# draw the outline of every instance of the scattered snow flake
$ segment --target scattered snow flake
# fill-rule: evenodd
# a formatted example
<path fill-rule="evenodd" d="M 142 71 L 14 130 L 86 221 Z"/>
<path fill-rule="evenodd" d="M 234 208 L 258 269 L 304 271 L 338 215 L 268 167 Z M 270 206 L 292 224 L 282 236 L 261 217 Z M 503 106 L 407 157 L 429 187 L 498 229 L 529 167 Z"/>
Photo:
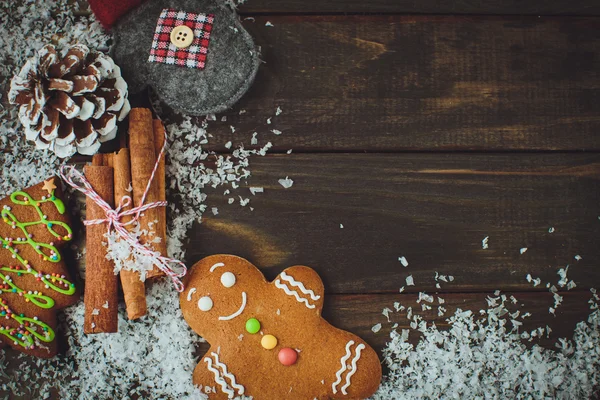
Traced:
<path fill-rule="evenodd" d="M 95 308 L 92 311 L 92 315 L 98 315 L 100 314 L 100 310 Z"/>
<path fill-rule="evenodd" d="M 282 133 L 282 131 L 276 129 L 272 129 L 271 132 L 276 135 L 281 135 Z"/>
<path fill-rule="evenodd" d="M 212 207 L 211 210 L 212 214 L 216 216 L 217 215 L 219 214 L 218 209 L 217 207 Z"/>
<path fill-rule="evenodd" d="M 389 316 L 391 312 L 393 312 L 394 311 L 387 307 L 382 310 L 382 314 L 386 317 L 388 322 L 391 322 Z"/>
<path fill-rule="evenodd" d="M 249 187 L 249 189 L 252 195 L 256 195 L 256 193 L 262 193 L 264 192 L 264 188 L 262 187 Z"/>
<path fill-rule="evenodd" d="M 233 204 L 235 201 L 235 199 L 233 198 L 229 198 L 228 200 L 228 204 Z"/>
<path fill-rule="evenodd" d="M 236 130 L 234 126 L 230 125 L 230 129 L 232 133 L 235 133 Z"/>
<path fill-rule="evenodd" d="M 271 122 L 272 118 L 270 116 L 266 121 L 267 124 L 271 124 Z"/>
<path fill-rule="evenodd" d="M 568 265 L 564 268 L 560 268 L 557 272 L 560 278 L 558 282 L 557 283 L 560 287 L 564 287 L 567 285 L 568 281 L 567 275 L 569 267 Z"/>
<path fill-rule="evenodd" d="M 409 286 L 414 286 L 414 280 L 412 275 L 410 275 L 406 277 L 405 282 L 406 280 L 406 285 Z"/>
<path fill-rule="evenodd" d="M 403 256 L 402 256 L 398 258 L 398 262 L 399 260 L 400 262 L 401 263 L 403 267 L 407 267 L 409 265 L 407 259 Z"/>
<path fill-rule="evenodd" d="M 273 27 L 274 25 L 269 21 L 268 20 L 265 24 L 266 27 Z"/>
<path fill-rule="evenodd" d="M 520 252 L 520 254 L 524 254 L 528 249 L 527 247 L 524 247 L 519 250 Z"/>
<path fill-rule="evenodd" d="M 240 205 L 242 206 L 246 206 L 250 201 L 250 199 L 248 198 L 242 198 L 242 196 L 238 196 L 240 200 Z"/>
<path fill-rule="evenodd" d="M 108 309 L 109 307 L 109 303 L 107 300 L 102 306 L 103 308 Z"/>
<path fill-rule="evenodd" d="M 286 189 L 292 187 L 292 186 L 294 182 L 293 180 L 286 176 L 286 178 L 284 179 L 279 179 L 278 181 L 281 186 Z"/>
<path fill-rule="evenodd" d="M 579 255 L 575 255 L 574 258 L 578 261 L 582 260 L 582 257 Z"/>
<path fill-rule="evenodd" d="M 549 233 L 553 233 L 555 232 L 555 228 L 554 227 L 550 227 L 548 230 Z"/>
<path fill-rule="evenodd" d="M 482 249 L 488 249 L 489 245 L 488 247 L 489 236 L 486 236 L 482 241 Z"/>
<path fill-rule="evenodd" d="M 288 149 L 290 150 L 286 150 L 288 151 L 286 152 L 288 155 L 292 153 L 293 150 L 292 149 Z"/>
<path fill-rule="evenodd" d="M 279 116 L 282 112 L 282 111 L 281 107 L 278 106 L 275 113 L 275 116 Z"/>
<path fill-rule="evenodd" d="M 378 323 L 371 328 L 371 329 L 374 333 L 378 333 L 381 329 L 382 328 L 382 324 L 380 323 Z"/>
<path fill-rule="evenodd" d="M 257 137 L 258 133 L 256 132 L 255 131 L 252 135 L 251 141 L 251 145 L 257 145 L 258 143 L 258 141 Z"/>
<path fill-rule="evenodd" d="M 339 225 L 341 230 L 342 229 L 344 228 L 344 225 L 340 223 Z"/>
<path fill-rule="evenodd" d="M 226 122 L 227 120 L 227 116 L 222 116 L 221 118 L 221 122 Z"/>
<path fill-rule="evenodd" d="M 226 148 L 229 149 L 232 147 L 232 142 L 230 141 L 228 141 L 225 145 Z"/>

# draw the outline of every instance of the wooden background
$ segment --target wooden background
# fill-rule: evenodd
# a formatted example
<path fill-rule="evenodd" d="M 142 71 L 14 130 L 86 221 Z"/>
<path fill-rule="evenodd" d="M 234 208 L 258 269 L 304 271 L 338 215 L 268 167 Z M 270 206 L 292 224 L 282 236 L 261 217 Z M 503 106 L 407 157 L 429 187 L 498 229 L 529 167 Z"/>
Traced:
<path fill-rule="evenodd" d="M 416 296 L 420 290 L 446 299 L 447 316 L 457 308 L 477 310 L 486 306 L 485 299 L 497 290 L 520 299 L 512 308 L 533 313 L 524 328 L 551 326 L 553 334 L 535 343 L 551 347 L 559 337 L 571 336 L 576 323 L 587 318 L 591 286 L 600 289 L 599 247 L 600 213 L 600 3 L 596 0 L 462 0 L 442 2 L 434 0 L 250 0 L 239 9 L 245 25 L 262 49 L 263 63 L 251 91 L 226 115 L 228 121 L 211 123 L 211 150 L 226 154 L 225 142 L 248 143 L 252 132 L 259 131 L 262 144 L 270 139 L 275 145 L 266 157 L 252 159 L 249 186 L 264 186 L 265 192 L 251 197 L 253 209 L 228 204 L 222 189 L 209 191 L 208 206 L 219 208 L 219 216 L 206 212 L 203 223 L 193 226 L 187 251 L 189 265 L 209 254 L 230 253 L 248 258 L 272 278 L 288 266 L 303 264 L 316 268 L 326 284 L 325 315 L 335 325 L 360 335 L 379 351 L 385 346 L 393 322 L 401 329 L 409 327 L 405 312 L 393 313 L 389 324 L 381 311 L 397 302 L 420 309 Z M 544 284 L 558 284 L 557 269 L 567 265 L 577 288 L 559 293 L 566 298 L 554 317 L 547 310 L 554 303 Z M 435 309 L 421 314 L 441 327 L 448 325 Z M 436 289 L 435 273 L 454 276 L 454 280 Z M 288 175 L 295 184 L 286 190 L 276 182 Z M 537 288 L 525 280 L 528 273 L 543 280 Z M 410 264 L 405 269 L 397 259 L 403 255 Z M 383 323 L 380 333 L 371 332 L 372 325 Z M 267 124 L 278 106 L 284 111 Z M 414 277 L 415 286 L 405 285 L 407 275 Z M 482 249 L 482 240 L 489 235 L 489 249 Z M 284 132 L 278 137 L 267 132 L 273 128 Z"/>
<path fill-rule="evenodd" d="M 337 325 L 360 335 L 378 350 L 384 347 L 393 323 L 401 329 L 410 326 L 405 312 L 392 314 L 390 324 L 380 312 L 397 301 L 420 310 L 416 300 L 421 290 L 445 298 L 449 314 L 457 307 L 478 310 L 486 306 L 485 298 L 499 290 L 520 300 L 513 308 L 533 313 L 525 328 L 551 326 L 553 334 L 537 342 L 552 348 L 558 337 L 571 336 L 576 323 L 587 318 L 590 287 L 600 287 L 599 255 L 600 213 L 600 3 L 593 1 L 457 1 L 453 2 L 393 0 L 363 1 L 251 0 L 240 8 L 244 24 L 262 48 L 264 63 L 251 90 L 227 115 L 227 121 L 212 124 L 213 150 L 226 153 L 225 142 L 246 142 L 253 131 L 274 144 L 271 154 L 251 160 L 251 186 L 264 186 L 266 193 L 250 196 L 253 209 L 228 205 L 222 189 L 209 192 L 208 204 L 219 208 L 216 218 L 209 211 L 191 233 L 187 259 L 191 263 L 213 253 L 234 253 L 255 262 L 271 279 L 287 266 L 304 263 L 319 271 L 326 285 L 325 316 Z M 558 284 L 557 269 L 567 266 L 578 287 L 568 292 L 555 317 L 547 312 L 553 301 L 544 284 Z M 447 325 L 435 308 L 422 315 L 439 326 Z M 435 272 L 456 278 L 435 288 Z M 276 182 L 287 175 L 296 182 L 287 190 Z M 537 288 L 525 280 L 528 273 L 543 280 Z M 399 292 L 409 274 L 416 283 Z M 266 123 L 279 105 L 284 113 Z M 404 269 L 397 259 L 405 255 L 410 265 Z M 284 132 L 279 136 L 264 134 L 272 128 Z M 482 240 L 488 235 L 490 248 L 482 250 Z M 379 334 L 370 330 L 377 323 L 383 323 Z"/>

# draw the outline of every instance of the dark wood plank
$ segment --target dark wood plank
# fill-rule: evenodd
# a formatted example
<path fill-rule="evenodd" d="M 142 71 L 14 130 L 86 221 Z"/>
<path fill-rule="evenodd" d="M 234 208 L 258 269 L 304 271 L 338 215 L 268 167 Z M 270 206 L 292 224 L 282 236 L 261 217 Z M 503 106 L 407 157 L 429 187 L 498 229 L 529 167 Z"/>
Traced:
<path fill-rule="evenodd" d="M 216 138 L 209 147 L 222 152 L 227 141 L 248 143 L 252 132 L 258 132 L 261 139 L 273 141 L 276 151 L 339 151 L 484 150 L 600 150 L 600 48 L 600 18 L 562 18 L 387 16 L 310 16 L 294 17 L 271 16 L 244 23 L 262 48 L 264 61 L 255 83 L 248 93 L 233 109 L 225 114 L 227 121 L 214 123 L 210 131 Z M 279 117 L 273 117 L 278 106 L 284 111 Z M 273 136 L 272 129 L 283 131 L 281 136 Z M 270 20 L 274 27 L 264 26 Z M 237 129 L 233 134 L 230 125 Z"/>
<path fill-rule="evenodd" d="M 285 0 L 281 1 L 271 0 L 249 0 L 244 4 L 240 6 L 240 12 L 244 14 L 265 13 L 391 13 L 414 14 L 476 14 L 487 15 L 491 14 L 500 15 L 512 14 L 527 15 L 600 15 L 600 5 L 594 0 L 569 1 L 565 0 L 532 0 L 528 1 L 512 0 L 492 0 L 488 1 L 466 0 L 449 1 L 425 0 L 416 1 L 412 0 L 372 0 L 368 1 L 352 0 Z"/>
<path fill-rule="evenodd" d="M 267 276 L 272 279 L 285 267 L 302 264 L 315 268 L 323 277 L 328 294 L 397 292 L 410 274 L 416 285 L 405 288 L 410 291 L 432 290 L 435 272 L 455 276 L 454 283 L 441 283 L 443 291 L 532 290 L 532 285 L 524 280 L 528 272 L 546 282 L 558 283 L 557 268 L 571 264 L 569 275 L 581 289 L 600 284 L 600 269 L 595 265 L 600 256 L 597 238 L 600 234 L 600 193 L 599 189 L 600 155 L 518 154 L 391 154 L 387 155 L 333 154 L 270 155 L 251 160 L 252 175 L 248 184 L 266 188 L 264 193 L 253 196 L 244 187 L 225 197 L 222 189 L 207 190 L 209 210 L 204 214 L 203 223 L 191 229 L 187 260 L 190 264 L 209 254 L 228 253 L 242 256 L 263 267 Z M 226 204 L 230 197 L 239 202 L 239 194 L 252 200 L 246 207 Z M 286 190 L 277 181 L 288 176 L 296 182 Z M 407 258 L 409 266 L 404 269 L 398 260 L 401 255 Z M 489 249 L 482 250 L 482 240 L 489 235 Z M 210 207 L 218 207 L 218 216 L 211 215 Z M 584 258 L 579 261 L 573 259 L 577 254 Z M 520 248 L 529 248 L 522 256 Z"/>

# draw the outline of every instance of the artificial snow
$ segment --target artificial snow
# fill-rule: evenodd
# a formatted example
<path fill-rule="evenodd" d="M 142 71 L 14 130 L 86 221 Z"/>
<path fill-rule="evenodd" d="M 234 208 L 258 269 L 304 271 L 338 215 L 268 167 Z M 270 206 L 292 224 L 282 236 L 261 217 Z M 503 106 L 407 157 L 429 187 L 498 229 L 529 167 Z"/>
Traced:
<path fill-rule="evenodd" d="M 587 320 L 578 324 L 572 340 L 558 339 L 556 350 L 545 349 L 537 345 L 527 346 L 521 341 L 532 333 L 519 334 L 517 329 L 523 322 L 511 317 L 505 306 L 506 297 L 494 298 L 488 309 L 482 311 L 483 317 L 477 317 L 472 311 L 457 309 L 454 315 L 446 319 L 449 325 L 448 329 L 441 330 L 434 324 L 419 319 L 411 321 L 411 329 L 391 330 L 390 341 L 384 351 L 384 362 L 390 371 L 372 400 L 382 400 L 427 398 L 431 399 L 444 398 L 468 399 L 479 398 L 583 399 L 592 397 L 600 382 L 600 314 L 596 292 L 592 289 L 593 297 L 590 301 L 592 311 Z M 535 336 L 548 335 L 551 330 L 547 327 L 532 331 Z M 421 336 L 416 346 L 409 342 L 409 337 L 415 334 Z"/>
<path fill-rule="evenodd" d="M 281 186 L 286 189 L 292 187 L 292 186 L 294 182 L 293 180 L 286 176 L 286 178 L 284 179 L 279 179 L 278 181 Z"/>
<path fill-rule="evenodd" d="M 488 249 L 489 247 L 488 243 L 489 239 L 489 236 L 486 236 L 482 241 L 482 249 Z"/>

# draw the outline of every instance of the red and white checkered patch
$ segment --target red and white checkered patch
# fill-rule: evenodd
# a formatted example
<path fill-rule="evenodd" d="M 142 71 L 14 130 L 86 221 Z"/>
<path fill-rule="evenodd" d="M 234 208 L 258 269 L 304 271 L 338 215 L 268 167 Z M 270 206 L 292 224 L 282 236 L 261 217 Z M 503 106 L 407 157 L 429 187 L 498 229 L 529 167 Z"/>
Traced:
<path fill-rule="evenodd" d="M 204 69 L 208 50 L 210 35 L 213 27 L 214 15 L 210 14 L 203 14 L 189 13 L 172 9 L 163 9 L 158 20 L 148 61 L 193 68 Z M 178 25 L 185 25 L 192 29 L 194 33 L 194 41 L 186 48 L 178 48 L 170 41 L 170 33 Z"/>

